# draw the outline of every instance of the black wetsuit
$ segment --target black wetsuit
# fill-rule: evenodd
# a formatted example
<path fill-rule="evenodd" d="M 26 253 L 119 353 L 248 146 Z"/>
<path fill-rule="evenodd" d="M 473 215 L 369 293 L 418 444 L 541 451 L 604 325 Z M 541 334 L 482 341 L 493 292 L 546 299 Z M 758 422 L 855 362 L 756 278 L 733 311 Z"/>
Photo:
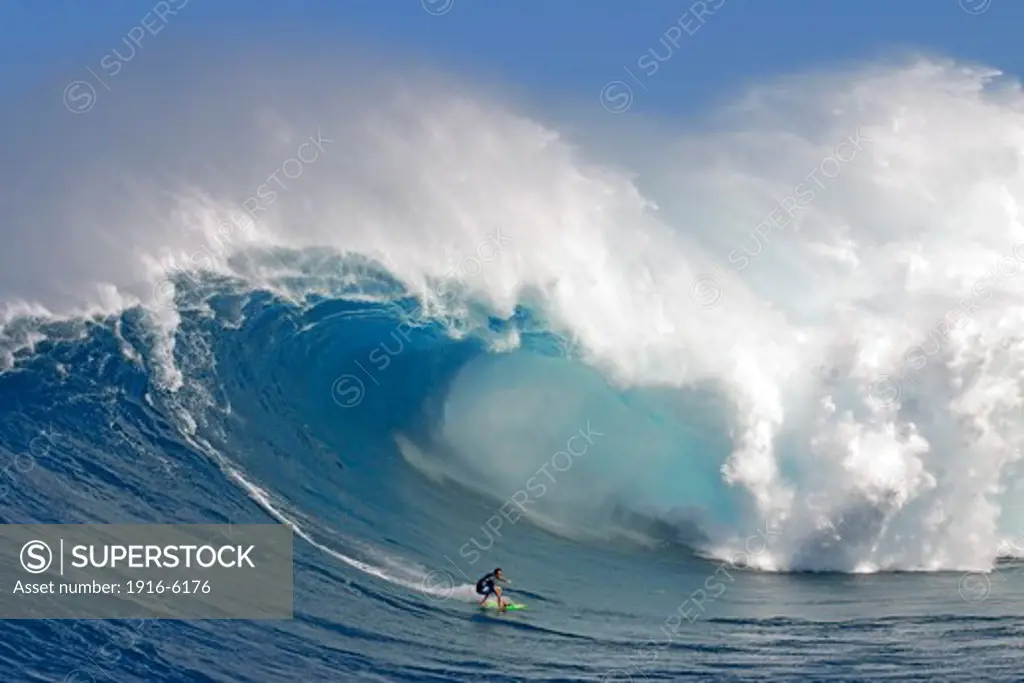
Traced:
<path fill-rule="evenodd" d="M 476 585 L 476 592 L 481 595 L 488 596 L 495 593 L 495 574 L 492 572 L 481 578 Z"/>

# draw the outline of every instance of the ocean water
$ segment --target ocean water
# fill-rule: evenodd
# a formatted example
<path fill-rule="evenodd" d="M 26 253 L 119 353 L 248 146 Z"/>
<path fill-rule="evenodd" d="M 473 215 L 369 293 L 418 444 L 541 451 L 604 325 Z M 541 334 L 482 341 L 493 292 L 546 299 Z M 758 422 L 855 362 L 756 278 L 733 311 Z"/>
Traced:
<path fill-rule="evenodd" d="M 711 131 L 666 131 L 653 150 L 638 142 L 622 152 L 600 135 L 534 117 L 469 89 L 406 86 L 399 96 L 303 97 L 281 85 L 280 101 L 199 120 L 168 111 L 160 144 L 139 155 L 130 143 L 145 97 L 92 131 L 120 165 L 63 169 L 81 191 L 10 202 L 0 339 L 0 518 L 6 523 L 276 523 L 295 530 L 295 619 L 288 621 L 8 621 L 0 625 L 0 681 L 334 681 L 1019 680 L 1024 664 L 1020 543 L 1022 318 L 1024 95 L 990 71 L 921 60 L 779 84 L 768 101 L 749 100 Z M 528 609 L 503 615 L 476 609 L 472 583 L 499 565 L 513 582 L 506 594 Z M 270 200 L 263 179 L 308 141 L 320 154 Z M 117 182 L 118 202 L 87 202 L 90 190 Z M 213 91 L 194 95 L 193 107 L 230 98 Z M 253 196 L 264 211 L 253 217 L 237 209 Z M 764 227 L 788 205 L 792 223 Z"/>

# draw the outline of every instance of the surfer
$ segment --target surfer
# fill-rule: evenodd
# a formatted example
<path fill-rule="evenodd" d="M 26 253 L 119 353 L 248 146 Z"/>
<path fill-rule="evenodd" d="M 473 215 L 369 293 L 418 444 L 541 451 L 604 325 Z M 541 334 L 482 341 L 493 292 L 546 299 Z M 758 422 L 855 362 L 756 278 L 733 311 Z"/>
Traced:
<path fill-rule="evenodd" d="M 478 605 L 483 606 L 491 594 L 495 595 L 498 602 L 498 607 L 504 607 L 505 603 L 501 596 L 501 590 L 500 586 L 496 586 L 495 581 L 507 583 L 512 583 L 503 576 L 501 568 L 496 568 L 494 571 L 481 578 L 476 584 L 476 593 L 484 596 Z"/>

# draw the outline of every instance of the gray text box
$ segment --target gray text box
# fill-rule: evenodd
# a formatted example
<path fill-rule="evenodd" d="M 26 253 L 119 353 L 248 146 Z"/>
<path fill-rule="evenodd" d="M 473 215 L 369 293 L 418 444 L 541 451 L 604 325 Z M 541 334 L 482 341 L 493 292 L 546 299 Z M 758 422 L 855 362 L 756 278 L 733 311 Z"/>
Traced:
<path fill-rule="evenodd" d="M 0 619 L 292 619 L 293 613 L 292 529 L 284 525 L 0 525 Z"/>

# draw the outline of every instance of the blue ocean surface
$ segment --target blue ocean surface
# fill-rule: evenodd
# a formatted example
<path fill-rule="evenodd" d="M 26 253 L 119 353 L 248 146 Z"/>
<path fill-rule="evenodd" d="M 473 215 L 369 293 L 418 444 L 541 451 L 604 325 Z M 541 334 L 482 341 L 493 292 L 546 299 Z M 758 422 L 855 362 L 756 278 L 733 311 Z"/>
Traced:
<path fill-rule="evenodd" d="M 5 523 L 181 523 L 288 524 L 295 530 L 293 621 L 5 621 L 0 627 L 0 668 L 3 681 L 392 681 L 1015 680 L 1024 666 L 1021 573 L 1011 562 L 991 572 L 754 572 L 751 558 L 769 552 L 779 532 L 770 522 L 752 529 L 732 558 L 710 558 L 685 524 L 609 508 L 597 527 L 569 517 L 529 516 L 549 497 L 572 501 L 588 468 L 609 468 L 630 457 L 619 430 L 658 397 L 633 395 L 606 382 L 528 310 L 520 309 L 512 321 L 489 320 L 467 333 L 453 334 L 448 320 L 429 317 L 385 275 L 364 270 L 359 296 L 313 296 L 291 301 L 223 279 L 178 278 L 180 321 L 174 333 L 173 362 L 185 379 L 178 390 L 167 390 L 167 368 L 154 367 L 154 335 L 141 308 L 91 320 L 35 321 L 41 340 L 0 376 L 0 439 L 5 467 L 0 513 Z M 498 382 L 509 391 L 535 381 L 551 399 L 517 438 L 506 422 L 453 426 L 447 443 L 470 437 L 477 448 L 516 449 L 527 461 L 531 482 L 499 491 L 473 485 L 472 467 L 460 463 L 437 432 L 444 415 Z M 513 582 L 505 594 L 528 609 L 504 614 L 477 610 L 471 584 L 498 565 Z M 496 350 L 495 343 L 513 321 L 522 330 L 519 348 Z M 558 392 L 588 396 L 577 406 L 559 400 Z M 665 418 L 632 429 L 665 430 Z"/>

